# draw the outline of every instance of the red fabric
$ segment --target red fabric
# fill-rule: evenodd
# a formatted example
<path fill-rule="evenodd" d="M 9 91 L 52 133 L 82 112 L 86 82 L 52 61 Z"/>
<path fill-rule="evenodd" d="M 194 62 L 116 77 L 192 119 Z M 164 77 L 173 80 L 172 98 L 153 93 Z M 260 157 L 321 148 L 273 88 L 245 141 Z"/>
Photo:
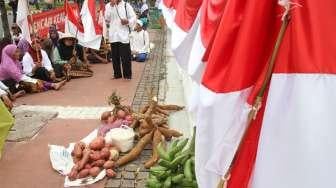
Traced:
<path fill-rule="evenodd" d="M 281 9 L 277 4 L 277 0 L 269 0 L 265 1 L 255 0 L 228 0 L 221 22 L 214 40 L 213 48 L 211 50 L 205 70 L 202 82 L 204 86 L 213 91 L 219 93 L 223 93 L 237 91 L 253 86 L 262 72 L 269 57 L 277 35 L 281 21 L 279 17 Z"/>
<path fill-rule="evenodd" d="M 163 3 L 167 8 L 174 9 L 176 10 L 178 6 L 180 0 L 163 0 Z"/>
<path fill-rule="evenodd" d="M 34 63 L 41 62 L 42 62 L 42 55 L 41 50 L 36 50 L 31 46 L 34 45 L 37 43 L 41 43 L 39 41 L 39 39 L 35 39 L 37 38 L 33 39 L 32 38 L 32 42 L 30 46 L 29 47 L 28 52 L 32 58 Z"/>
<path fill-rule="evenodd" d="M 277 73 L 327 73 L 336 74 L 336 69 L 335 63 L 336 57 L 336 40 L 334 40 L 336 28 L 336 13 L 335 9 L 336 5 L 336 0 L 313 1 L 303 0 L 296 0 L 295 2 L 303 6 L 302 7 L 298 7 L 291 10 L 291 21 L 281 46 L 274 71 Z"/>
<path fill-rule="evenodd" d="M 105 5 L 104 0 L 100 0 L 100 11 L 103 11 L 104 14 L 105 11 Z"/>
<path fill-rule="evenodd" d="M 334 9 L 336 6 L 336 1 L 331 0 L 325 1 L 322 3 L 317 1 L 299 0 L 295 2 L 303 6 L 301 7 L 297 7 L 291 10 L 291 20 L 286 31 L 285 36 L 281 44 L 277 58 L 274 70 L 275 73 L 316 73 L 335 74 L 336 70 L 335 61 L 336 57 L 335 53 L 336 49 L 336 41 L 332 40 L 336 26 L 336 22 L 330 22 L 330 20 L 335 20 L 336 16 Z M 252 123 L 250 128 L 247 134 L 247 138 L 243 142 L 243 146 L 238 152 L 237 159 L 233 167 L 229 184 L 229 188 L 247 188 L 252 174 L 257 152 L 259 137 L 261 129 L 261 118 L 263 112 L 258 114 L 258 120 Z M 257 88 L 260 88 L 264 73 L 260 77 L 257 83 Z"/>
<path fill-rule="evenodd" d="M 228 0 L 204 0 L 202 5 L 201 12 L 202 10 L 201 19 L 201 39 L 203 44 L 206 49 L 217 29 L 226 6 Z"/>
<path fill-rule="evenodd" d="M 180 28 L 186 32 L 190 31 L 189 30 L 192 26 L 197 16 L 199 10 L 202 4 L 202 0 L 180 0 L 177 8 L 175 18 L 175 22 Z"/>
<path fill-rule="evenodd" d="M 257 152 L 259 138 L 265 109 L 265 101 L 267 101 L 267 91 L 265 97 L 264 95 L 263 106 L 259 111 L 255 120 L 252 121 L 246 133 L 246 136 L 242 143 L 240 150 L 238 151 L 236 159 L 231 172 L 231 176 L 228 183 L 228 188 L 247 188 L 249 183 L 250 177 L 253 170 Z"/>
<path fill-rule="evenodd" d="M 64 4 L 66 12 L 66 16 L 69 20 L 70 21 L 76 26 L 79 32 L 84 33 L 83 23 L 82 25 L 81 20 L 79 13 L 78 5 L 77 4 L 76 8 L 74 8 L 68 3 L 68 0 L 66 0 Z"/>
<path fill-rule="evenodd" d="M 98 21 L 97 13 L 96 8 L 96 4 L 95 0 L 88 0 L 87 3 L 88 1 L 88 6 L 90 14 L 92 17 L 93 22 L 95 29 L 96 35 L 101 35 L 102 33 L 102 29 L 99 24 Z"/>

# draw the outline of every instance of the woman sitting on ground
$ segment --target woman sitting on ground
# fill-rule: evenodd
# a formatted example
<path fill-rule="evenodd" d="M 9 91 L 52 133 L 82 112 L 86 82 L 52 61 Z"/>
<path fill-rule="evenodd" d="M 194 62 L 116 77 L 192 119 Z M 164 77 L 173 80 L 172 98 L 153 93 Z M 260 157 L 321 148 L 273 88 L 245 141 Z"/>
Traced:
<path fill-rule="evenodd" d="M 136 30 L 131 33 L 131 39 L 130 41 L 132 54 L 133 60 L 134 60 L 138 62 L 144 62 L 147 58 L 149 51 L 149 35 L 147 31 L 142 29 L 142 22 L 139 20 L 138 20 L 134 30 Z"/>
<path fill-rule="evenodd" d="M 67 34 L 62 34 L 60 40 L 59 39 L 59 44 L 57 48 L 56 47 L 53 54 L 54 62 L 54 66 L 56 74 L 57 77 L 61 77 L 65 76 L 67 80 L 74 78 L 90 77 L 93 75 L 93 71 L 89 69 L 88 61 L 87 60 L 84 54 L 85 53 L 82 47 L 77 44 L 77 39 L 72 36 L 73 35 Z"/>
<path fill-rule="evenodd" d="M 30 46 L 28 51 L 23 57 L 22 61 L 23 71 L 27 76 L 45 81 L 50 82 L 54 82 L 56 79 L 54 71 L 50 61 L 47 54 L 44 50 L 41 49 L 40 41 L 41 40 L 37 38 L 33 38 Z"/>
<path fill-rule="evenodd" d="M 46 91 L 52 89 L 57 90 L 61 88 L 65 83 L 64 81 L 58 83 L 54 83 L 36 79 L 26 76 L 22 71 L 20 67 L 19 61 L 20 55 L 20 50 L 16 46 L 11 44 L 12 45 L 8 45 L 3 49 L 0 67 L 0 79 L 8 88 L 10 93 L 18 95 L 20 91 L 22 95 L 22 90 L 28 93 L 32 93 Z"/>

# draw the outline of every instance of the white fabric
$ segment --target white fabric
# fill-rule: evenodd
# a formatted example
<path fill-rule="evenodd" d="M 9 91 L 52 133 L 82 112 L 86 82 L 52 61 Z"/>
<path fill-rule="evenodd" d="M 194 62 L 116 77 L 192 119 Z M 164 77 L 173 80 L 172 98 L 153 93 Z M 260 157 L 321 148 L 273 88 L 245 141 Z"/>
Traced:
<path fill-rule="evenodd" d="M 245 103 L 250 93 L 251 88 L 239 91 L 228 93 L 215 93 L 203 86 L 200 86 L 200 107 L 198 111 L 197 117 L 201 117 L 196 119 L 196 153 L 195 157 L 196 161 L 195 166 L 198 185 L 201 188 L 209 188 L 216 187 L 220 178 L 231 162 L 238 143 L 242 135 L 242 131 L 246 124 L 247 117 L 250 107 Z"/>
<path fill-rule="evenodd" d="M 22 61 L 23 71 L 27 76 L 33 76 L 33 75 L 32 71 L 35 66 L 35 64 L 32 57 L 31 56 L 27 51 L 23 57 Z M 48 71 L 52 71 L 53 69 L 51 63 L 47 54 L 44 50 L 41 50 L 42 58 L 41 63 L 42 61 L 42 67 L 45 67 Z"/>
<path fill-rule="evenodd" d="M 67 18 L 65 20 L 65 33 L 70 35 L 71 36 L 75 38 L 77 38 L 78 42 L 81 46 L 90 48 L 98 50 L 100 49 L 101 41 L 101 35 L 99 35 L 94 39 L 91 41 L 86 40 L 84 36 L 84 33 L 78 31 L 77 27 Z"/>
<path fill-rule="evenodd" d="M 335 114 L 336 102 L 336 76 L 329 74 L 274 74 L 271 82 L 263 122 L 253 177 L 251 181 L 251 188 L 330 188 L 335 187 L 335 175 L 332 170 L 336 168 L 336 138 L 335 134 L 336 130 L 336 118 Z"/>
<path fill-rule="evenodd" d="M 85 0 L 82 7 L 81 12 L 81 18 L 83 25 L 84 29 L 83 40 L 82 42 L 90 45 L 84 45 L 84 47 L 86 47 L 94 49 L 99 50 L 101 45 L 102 34 L 96 32 L 93 18 L 89 9 L 88 4 L 89 2 L 87 1 L 93 1 L 91 0 Z"/>
<path fill-rule="evenodd" d="M 125 3 L 126 2 L 122 1 L 116 5 L 111 7 L 111 3 L 109 3 L 105 6 L 105 18 L 106 22 L 110 25 L 109 30 L 109 40 L 112 44 L 114 42 L 129 43 L 129 28 L 133 28 L 135 26 L 137 18 L 135 13 L 132 7 L 129 3 L 126 3 L 126 10 L 125 9 Z M 130 22 L 129 23 L 128 25 L 122 25 L 120 19 L 126 19 Z M 126 12 L 127 10 L 127 19 L 126 16 Z"/>
<path fill-rule="evenodd" d="M 37 83 L 37 79 L 32 78 L 25 75 L 24 74 L 21 78 L 21 81 L 28 82 L 36 84 Z"/>
<path fill-rule="evenodd" d="M 0 81 L 0 89 L 4 90 L 8 90 L 9 88 L 4 84 L 2 84 L 4 83 Z"/>
<path fill-rule="evenodd" d="M 141 32 L 133 31 L 132 31 L 131 35 L 131 39 L 130 43 L 131 47 L 131 51 L 133 51 L 139 53 L 149 53 L 149 46 L 150 44 L 149 39 L 149 35 L 147 31 L 143 30 L 139 31 Z"/>
<path fill-rule="evenodd" d="M 24 38 L 29 42 L 31 42 L 29 27 L 27 16 L 29 15 L 28 1 L 26 0 L 18 0 L 18 4 L 17 19 L 17 23 L 20 28 L 21 29 L 23 38 Z"/>
<path fill-rule="evenodd" d="M 149 7 L 147 4 L 147 3 L 144 3 L 141 7 L 140 12 L 141 14 L 150 8 Z"/>

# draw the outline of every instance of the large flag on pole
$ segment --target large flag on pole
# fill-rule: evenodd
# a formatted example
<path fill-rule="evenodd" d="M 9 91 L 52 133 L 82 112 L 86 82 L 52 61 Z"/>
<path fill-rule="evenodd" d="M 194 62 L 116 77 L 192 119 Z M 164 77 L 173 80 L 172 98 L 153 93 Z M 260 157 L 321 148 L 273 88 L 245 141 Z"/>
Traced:
<path fill-rule="evenodd" d="M 28 17 L 30 15 L 29 10 L 28 0 L 19 0 L 18 3 L 18 9 L 19 11 L 17 13 L 17 23 L 20 28 L 22 32 L 22 36 L 28 41 L 30 42 L 31 41 L 29 28 Z"/>
<path fill-rule="evenodd" d="M 331 171 L 336 167 L 336 153 L 332 148 L 336 148 L 335 126 L 336 118 L 334 114 L 336 102 L 335 96 L 336 74 L 335 56 L 336 42 L 333 38 L 336 27 L 336 23 L 330 21 L 336 19 L 336 13 L 334 9 L 336 2 L 332 0 L 327 0 L 322 2 L 303 0 L 293 2 L 298 5 L 290 10 L 291 20 L 279 51 L 268 93 L 264 115 L 261 127 L 256 127 L 248 132 L 260 132 L 259 138 L 250 137 L 254 144 L 249 144 L 246 140 L 243 148 L 239 151 L 240 155 L 239 160 L 235 165 L 229 187 L 234 188 L 243 188 L 248 186 L 241 186 L 240 181 L 252 188 L 264 188 L 303 187 L 307 188 L 324 187 L 335 187 L 334 175 Z M 243 164 L 250 164 L 252 171 L 248 172 Z"/>
<path fill-rule="evenodd" d="M 97 16 L 96 18 L 95 4 L 90 1 L 94 0 L 88 0 L 84 1 L 82 9 L 79 15 L 78 8 L 74 9 L 69 5 L 67 0 L 66 0 L 64 5 L 66 10 L 65 32 L 70 34 L 77 38 L 80 45 L 90 48 L 94 49 L 99 50 L 102 36 L 102 32 L 99 26 Z"/>

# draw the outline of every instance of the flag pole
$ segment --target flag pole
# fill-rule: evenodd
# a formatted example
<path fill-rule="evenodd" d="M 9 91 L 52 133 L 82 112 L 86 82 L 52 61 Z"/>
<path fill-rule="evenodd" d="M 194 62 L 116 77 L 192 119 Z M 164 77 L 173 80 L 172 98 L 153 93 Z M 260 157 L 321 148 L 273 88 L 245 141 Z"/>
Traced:
<path fill-rule="evenodd" d="M 35 30 L 33 26 L 33 17 L 31 12 L 30 7 L 28 0 L 26 0 L 27 5 L 28 9 L 28 11 L 31 22 L 32 33 L 35 38 L 36 31 L 35 33 Z M 40 59 L 38 53 L 36 53 L 38 63 L 39 61 L 40 63 Z M 28 31 L 29 29 L 29 21 L 28 23 Z M 32 40 L 31 42 L 33 42 Z"/>
<path fill-rule="evenodd" d="M 228 182 L 231 176 L 231 174 L 232 168 L 236 160 L 238 152 L 241 149 L 243 141 L 246 137 L 247 136 L 247 132 L 253 120 L 255 120 L 259 109 L 261 108 L 262 102 L 264 96 L 271 79 L 275 63 L 276 58 L 278 54 L 279 49 L 286 30 L 290 20 L 290 16 L 288 13 L 288 8 L 283 18 L 283 20 L 274 48 L 270 58 L 266 74 L 261 87 L 253 104 L 252 108 L 249 113 L 248 115 L 247 126 L 244 131 L 243 135 L 240 141 L 237 149 L 235 152 L 234 157 L 228 169 L 225 174 L 221 179 L 218 184 L 218 188 L 227 188 L 228 186 Z"/>

